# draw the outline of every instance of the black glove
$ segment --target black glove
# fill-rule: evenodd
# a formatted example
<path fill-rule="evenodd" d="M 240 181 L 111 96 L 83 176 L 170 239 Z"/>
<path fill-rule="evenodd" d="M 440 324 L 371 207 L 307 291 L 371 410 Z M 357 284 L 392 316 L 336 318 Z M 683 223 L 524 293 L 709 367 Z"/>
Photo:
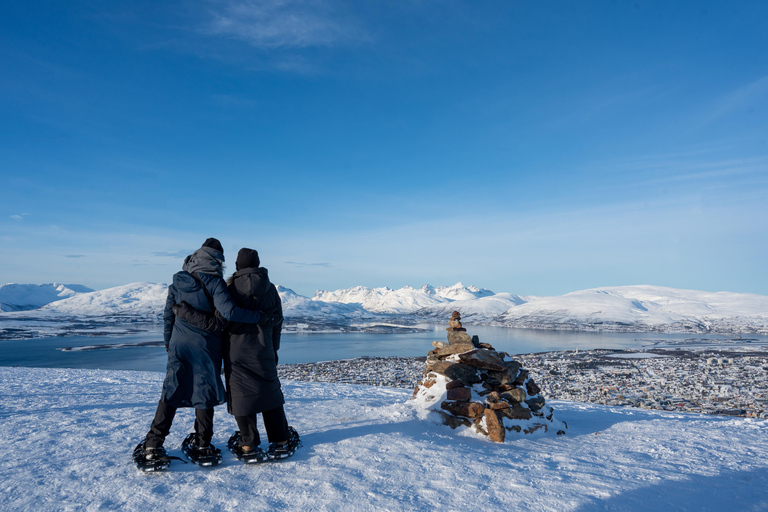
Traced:
<path fill-rule="evenodd" d="M 256 325 L 263 327 L 267 325 L 272 321 L 272 316 L 265 312 L 259 312 L 260 314 L 260 318 Z"/>

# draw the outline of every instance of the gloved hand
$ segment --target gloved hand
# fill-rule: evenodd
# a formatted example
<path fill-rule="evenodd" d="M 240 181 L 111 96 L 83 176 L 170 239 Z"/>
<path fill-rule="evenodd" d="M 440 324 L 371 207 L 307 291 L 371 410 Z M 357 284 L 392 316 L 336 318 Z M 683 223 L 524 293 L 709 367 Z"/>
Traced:
<path fill-rule="evenodd" d="M 272 321 L 272 316 L 267 313 L 263 312 L 259 312 L 260 314 L 260 318 L 256 325 L 258 325 L 262 327 L 266 326 L 268 324 Z"/>

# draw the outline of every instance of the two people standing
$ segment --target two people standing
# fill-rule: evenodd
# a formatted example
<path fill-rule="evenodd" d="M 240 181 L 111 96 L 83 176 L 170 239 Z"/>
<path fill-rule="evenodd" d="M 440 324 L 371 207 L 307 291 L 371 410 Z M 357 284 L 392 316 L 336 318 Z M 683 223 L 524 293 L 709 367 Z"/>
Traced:
<path fill-rule="evenodd" d="M 229 412 L 235 415 L 241 431 L 232 436 L 229 446 L 235 455 L 246 462 L 261 462 L 269 457 L 280 458 L 292 455 L 299 443 L 298 435 L 287 423 L 283 409 L 284 400 L 276 369 L 282 322 L 282 309 L 276 289 L 269 281 L 266 269 L 261 268 L 257 251 L 243 248 L 238 256 L 237 271 L 230 279 L 228 286 L 223 279 L 224 254 L 220 241 L 209 237 L 202 247 L 186 258 L 181 272 L 176 274 L 169 288 L 164 315 L 164 338 L 168 352 L 167 370 L 160 401 L 149 431 L 144 440 L 134 451 L 134 461 L 139 469 L 151 471 L 166 469 L 171 460 L 163 446 L 178 407 L 195 407 L 195 432 L 186 438 L 182 449 L 192 461 L 204 460 L 212 466 L 221 461 L 220 452 L 211 443 L 213 432 L 213 407 L 228 401 Z M 256 421 L 258 412 L 263 414 L 270 444 L 268 454 L 261 450 Z M 224 360 L 227 389 L 221 383 L 221 368 Z"/>

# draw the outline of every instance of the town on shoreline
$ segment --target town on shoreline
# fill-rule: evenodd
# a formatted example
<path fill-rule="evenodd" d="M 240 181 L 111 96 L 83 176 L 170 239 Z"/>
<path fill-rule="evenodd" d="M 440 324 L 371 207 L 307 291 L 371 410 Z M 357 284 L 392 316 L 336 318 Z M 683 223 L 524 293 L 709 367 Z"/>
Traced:
<path fill-rule="evenodd" d="M 510 355 L 524 366 L 540 386 L 545 398 L 649 409 L 758 418 L 768 418 L 768 351 L 763 347 L 749 348 L 730 347 L 717 349 L 655 348 L 640 350 L 613 350 L 603 349 L 563 351 Z M 279 365 L 280 379 L 317 382 L 335 382 L 406 388 L 413 388 L 423 374 L 426 357 L 362 357 L 346 360 L 286 365 Z"/>

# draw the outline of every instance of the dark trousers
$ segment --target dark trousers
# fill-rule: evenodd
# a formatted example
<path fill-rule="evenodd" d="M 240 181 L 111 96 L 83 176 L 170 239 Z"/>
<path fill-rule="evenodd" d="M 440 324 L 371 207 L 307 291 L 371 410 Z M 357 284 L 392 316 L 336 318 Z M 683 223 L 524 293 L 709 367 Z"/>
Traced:
<path fill-rule="evenodd" d="M 269 443 L 288 441 L 289 437 L 288 425 L 283 406 L 271 410 L 261 412 L 267 434 Z M 257 422 L 258 414 L 244 416 L 234 416 L 241 434 L 241 438 L 239 442 L 240 446 L 245 446 L 254 447 L 260 445 L 260 438 L 257 426 Z"/>
<path fill-rule="evenodd" d="M 167 404 L 161 400 L 158 404 L 157 410 L 149 431 L 146 437 L 146 447 L 151 448 L 156 448 L 162 446 L 166 437 L 169 433 L 177 410 L 178 409 Z M 207 446 L 211 441 L 213 434 L 213 425 L 214 409 L 196 409 L 194 429 L 198 436 L 198 444 L 201 446 Z"/>

